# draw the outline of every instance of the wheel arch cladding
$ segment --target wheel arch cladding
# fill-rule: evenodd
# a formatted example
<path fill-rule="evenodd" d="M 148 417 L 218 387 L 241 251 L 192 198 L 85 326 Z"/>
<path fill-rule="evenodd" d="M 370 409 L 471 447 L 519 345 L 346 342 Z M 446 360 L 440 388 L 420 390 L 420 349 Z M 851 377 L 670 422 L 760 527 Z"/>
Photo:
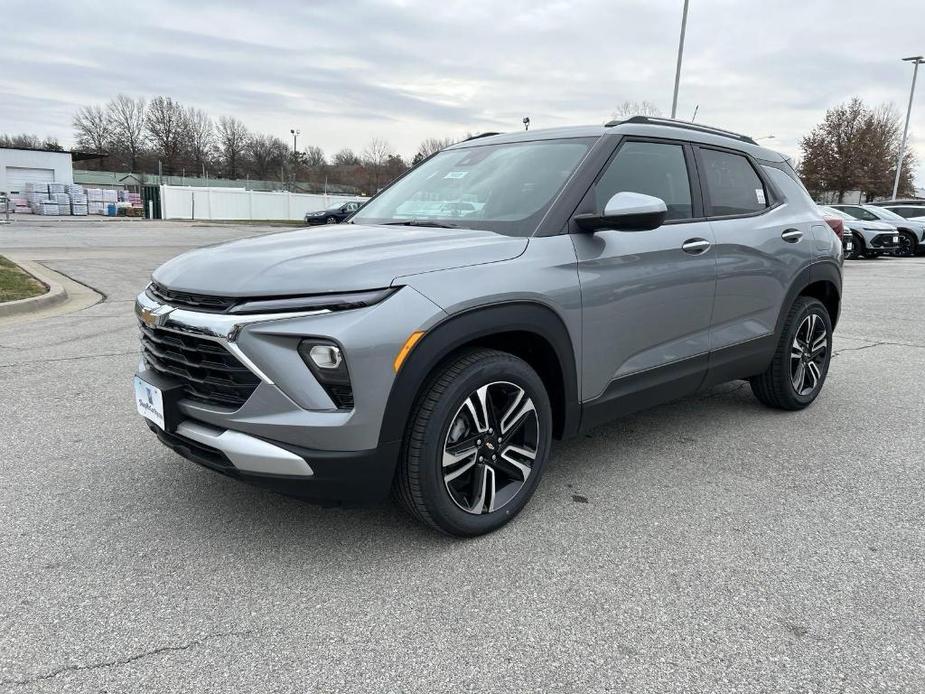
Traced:
<path fill-rule="evenodd" d="M 842 281 L 841 268 L 835 261 L 823 261 L 815 263 L 801 271 L 791 285 L 786 298 L 781 307 L 775 333 L 779 339 L 783 329 L 785 320 L 790 308 L 799 295 L 815 298 L 822 302 L 828 310 L 833 330 L 837 324 L 839 316 Z"/>
<path fill-rule="evenodd" d="M 402 439 L 414 403 L 437 369 L 463 351 L 474 348 L 492 348 L 507 352 L 525 360 L 539 375 L 547 389 L 553 411 L 554 437 L 563 438 L 574 435 L 578 424 L 578 392 L 577 369 L 574 352 L 567 328 L 553 310 L 540 304 L 525 302 L 514 302 L 471 309 L 451 316 L 430 330 L 416 345 L 402 365 L 390 392 L 380 434 L 380 445 Z"/>

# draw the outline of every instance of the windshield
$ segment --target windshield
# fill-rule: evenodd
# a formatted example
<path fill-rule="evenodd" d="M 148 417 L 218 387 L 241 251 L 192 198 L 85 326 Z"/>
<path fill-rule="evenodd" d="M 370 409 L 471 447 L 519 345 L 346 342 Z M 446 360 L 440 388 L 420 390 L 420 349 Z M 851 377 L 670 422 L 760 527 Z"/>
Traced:
<path fill-rule="evenodd" d="M 329 205 L 329 206 L 324 209 L 328 210 L 334 210 L 338 209 L 344 205 L 343 201 L 339 201 Z"/>
<path fill-rule="evenodd" d="M 878 221 L 878 217 L 870 212 L 860 207 L 852 206 L 841 210 L 852 218 L 857 220 L 868 221 Z"/>
<path fill-rule="evenodd" d="M 400 224 L 429 225 L 489 230 L 513 236 L 529 236 L 534 232 L 542 216 L 589 149 L 592 139 L 567 139 L 478 146 L 444 151 L 423 163 L 371 201 L 351 218 L 351 222 L 359 224 Z"/>

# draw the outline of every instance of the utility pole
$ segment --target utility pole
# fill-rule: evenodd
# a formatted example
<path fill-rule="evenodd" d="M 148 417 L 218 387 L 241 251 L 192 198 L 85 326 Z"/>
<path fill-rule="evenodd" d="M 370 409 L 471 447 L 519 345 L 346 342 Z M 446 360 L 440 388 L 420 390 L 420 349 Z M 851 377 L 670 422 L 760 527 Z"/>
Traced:
<path fill-rule="evenodd" d="M 688 13 L 689 0 L 684 0 L 682 20 L 677 59 L 676 71 L 672 104 L 671 115 L 672 120 L 676 117 L 679 87 L 686 28 Z"/>
<path fill-rule="evenodd" d="M 918 66 L 925 63 L 925 56 L 920 55 L 901 59 L 906 62 L 912 62 L 914 66 L 913 76 L 904 128 L 901 143 L 897 160 L 896 171 L 891 199 L 895 200 L 897 197 L 901 174 L 902 164 L 904 158 L 906 142 L 910 119 L 917 76 Z"/>

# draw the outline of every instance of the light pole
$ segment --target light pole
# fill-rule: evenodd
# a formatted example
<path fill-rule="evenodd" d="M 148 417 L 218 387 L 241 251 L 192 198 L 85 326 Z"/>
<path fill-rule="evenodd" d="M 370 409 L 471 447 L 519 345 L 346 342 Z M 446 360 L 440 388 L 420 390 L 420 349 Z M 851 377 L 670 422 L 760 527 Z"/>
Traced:
<path fill-rule="evenodd" d="M 678 95 L 684 44 L 688 12 L 689 0 L 684 0 L 681 30 L 680 35 L 675 78 L 671 115 L 672 120 L 676 117 Z"/>
<path fill-rule="evenodd" d="M 902 162 L 905 154 L 905 148 L 914 95 L 918 68 L 919 64 L 925 64 L 925 57 L 920 55 L 901 59 L 904 61 L 913 63 L 914 69 L 912 83 L 904 128 L 896 168 L 897 169 L 891 199 L 895 200 L 897 196 L 901 173 Z"/>
<path fill-rule="evenodd" d="M 290 131 L 293 137 L 293 154 L 295 154 L 297 150 L 297 138 L 301 131 L 298 129 L 291 129 Z"/>

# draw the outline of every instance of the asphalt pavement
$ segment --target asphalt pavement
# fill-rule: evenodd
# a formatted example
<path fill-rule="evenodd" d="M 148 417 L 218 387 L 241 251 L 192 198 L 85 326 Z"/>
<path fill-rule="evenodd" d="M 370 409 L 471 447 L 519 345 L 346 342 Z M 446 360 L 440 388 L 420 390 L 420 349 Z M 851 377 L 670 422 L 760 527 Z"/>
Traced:
<path fill-rule="evenodd" d="M 844 305 L 828 382 L 815 405 L 797 414 L 762 408 L 741 381 L 622 420 L 557 446 L 536 495 L 516 521 L 493 535 L 470 541 L 451 540 L 416 524 L 390 504 L 359 510 L 322 509 L 235 482 L 185 461 L 157 443 L 133 409 L 131 379 L 139 354 L 131 302 L 157 264 L 188 248 L 275 230 L 271 227 L 129 222 L 56 223 L 33 220 L 0 229 L 0 253 L 31 258 L 98 291 L 104 299 L 87 310 L 0 329 L 0 692 L 262 691 L 439 692 L 923 692 L 925 684 L 925 258 L 854 261 L 846 266 Z"/>

